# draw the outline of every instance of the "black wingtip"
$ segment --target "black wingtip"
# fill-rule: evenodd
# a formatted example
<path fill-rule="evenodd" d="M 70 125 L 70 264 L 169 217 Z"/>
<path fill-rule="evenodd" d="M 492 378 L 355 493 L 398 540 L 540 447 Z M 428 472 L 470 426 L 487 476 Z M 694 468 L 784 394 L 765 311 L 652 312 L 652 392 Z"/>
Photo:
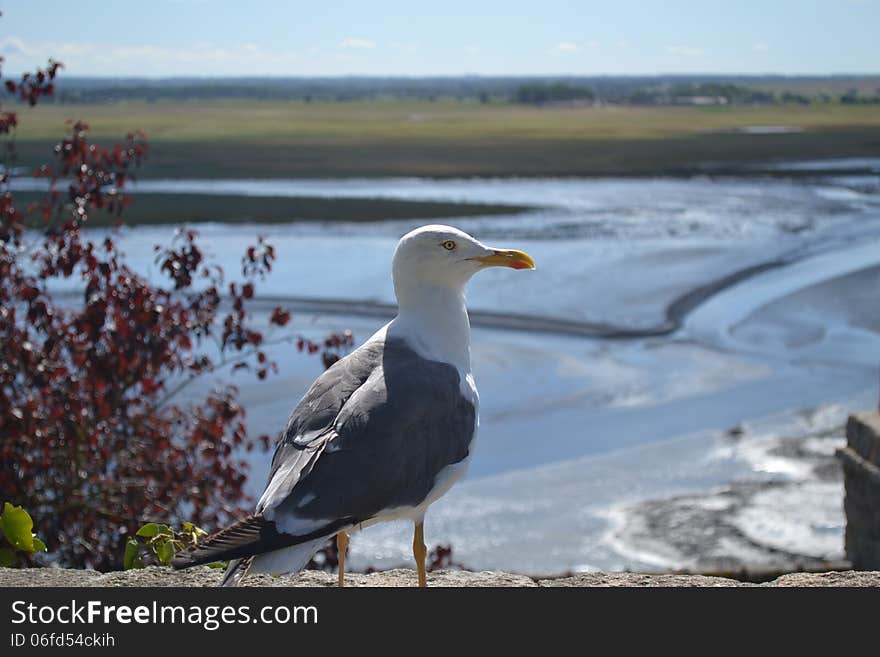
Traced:
<path fill-rule="evenodd" d="M 176 553 L 172 558 L 171 565 L 176 570 L 242 557 L 258 552 L 268 537 L 278 537 L 273 524 L 259 514 L 242 519 L 205 538 L 200 542 Z"/>
<path fill-rule="evenodd" d="M 265 519 L 260 513 L 240 520 L 208 537 L 199 543 L 175 554 L 171 562 L 172 567 L 178 570 L 205 564 L 243 558 L 296 543 L 298 539 L 279 533 L 276 529 L 274 523 Z"/>
<path fill-rule="evenodd" d="M 195 565 L 188 551 L 183 551 L 175 554 L 171 561 L 171 566 L 176 570 L 185 569 Z"/>

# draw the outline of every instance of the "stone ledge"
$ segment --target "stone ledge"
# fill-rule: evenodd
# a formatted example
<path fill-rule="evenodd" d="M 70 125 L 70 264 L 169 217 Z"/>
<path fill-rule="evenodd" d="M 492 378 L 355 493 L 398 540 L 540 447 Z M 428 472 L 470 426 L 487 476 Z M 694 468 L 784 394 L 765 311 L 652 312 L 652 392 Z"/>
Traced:
<path fill-rule="evenodd" d="M 428 575 L 429 586 L 440 587 L 723 587 L 756 586 L 727 578 L 696 575 L 621 573 L 586 573 L 551 579 L 537 579 L 522 575 L 502 572 L 438 571 Z M 204 567 L 175 571 L 169 568 L 149 567 L 145 569 L 106 573 L 92 571 L 53 568 L 19 569 L 0 568 L 0 587 L 205 587 L 218 585 L 223 571 Z M 758 586 L 783 587 L 873 587 L 880 586 L 880 571 L 842 571 L 823 573 L 796 573 L 784 575 L 770 582 Z M 265 575 L 253 575 L 246 578 L 244 585 L 260 587 L 336 587 L 336 576 L 318 571 L 308 571 L 294 576 L 273 577 Z M 397 569 L 371 574 L 348 574 L 345 582 L 351 587 L 414 587 L 417 581 L 414 570 Z"/>
<path fill-rule="evenodd" d="M 880 466 L 880 413 L 872 411 L 852 414 L 848 419 L 846 430 L 848 448 L 855 452 L 860 457 L 876 466 Z"/>
<path fill-rule="evenodd" d="M 880 569 L 880 508 L 876 503 L 880 496 L 880 414 L 871 412 L 851 414 L 847 423 L 847 446 L 838 450 L 837 454 L 843 465 L 845 489 L 844 507 L 847 521 L 845 535 L 845 550 L 847 558 L 854 567 L 864 569 Z"/>

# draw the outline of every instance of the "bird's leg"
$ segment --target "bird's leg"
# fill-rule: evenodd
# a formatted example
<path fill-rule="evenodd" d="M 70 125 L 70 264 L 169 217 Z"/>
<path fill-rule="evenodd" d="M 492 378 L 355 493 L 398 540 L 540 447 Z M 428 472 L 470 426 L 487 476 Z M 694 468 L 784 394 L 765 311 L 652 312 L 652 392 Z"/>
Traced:
<path fill-rule="evenodd" d="M 416 563 L 418 575 L 419 587 L 426 587 L 426 560 L 427 550 L 424 541 L 424 522 L 423 520 L 415 524 L 413 544 L 413 553 Z"/>
<path fill-rule="evenodd" d="M 336 537 L 338 553 L 338 587 L 344 587 L 345 563 L 345 559 L 350 537 L 348 533 L 344 532 L 339 532 Z"/>

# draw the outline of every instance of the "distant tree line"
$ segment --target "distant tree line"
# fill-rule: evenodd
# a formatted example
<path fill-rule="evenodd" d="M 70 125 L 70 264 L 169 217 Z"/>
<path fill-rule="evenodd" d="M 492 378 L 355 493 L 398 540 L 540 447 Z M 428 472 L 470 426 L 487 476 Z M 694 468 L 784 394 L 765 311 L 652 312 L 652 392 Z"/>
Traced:
<path fill-rule="evenodd" d="M 880 88 L 874 95 L 863 95 L 859 93 L 858 89 L 850 89 L 840 97 L 840 102 L 844 104 L 867 104 L 876 105 L 880 104 Z"/>
<path fill-rule="evenodd" d="M 510 99 L 517 103 L 541 105 L 577 101 L 598 101 L 604 103 L 627 105 L 738 105 L 785 104 L 808 105 L 813 103 L 880 104 L 880 90 L 875 95 L 863 95 L 855 88 L 836 96 L 826 93 L 806 94 L 787 91 L 775 92 L 727 82 L 681 83 L 662 83 L 631 88 L 623 87 L 608 89 L 600 94 L 591 88 L 558 82 L 546 83 L 533 82 L 519 86 Z"/>
<path fill-rule="evenodd" d="M 222 99 L 244 99 L 315 102 L 343 102 L 384 99 L 404 99 L 432 101 L 443 98 L 484 103 L 516 103 L 538 105 L 588 102 L 633 105 L 707 104 L 800 104 L 823 103 L 880 104 L 880 89 L 865 92 L 865 81 L 880 83 L 880 79 L 851 77 L 793 78 L 777 76 L 680 76 L 606 77 L 486 77 L 478 76 L 410 78 L 354 77 L 332 78 L 227 78 L 211 79 L 189 78 L 150 79 L 138 78 L 71 78 L 59 83 L 54 96 L 46 101 L 65 104 L 137 101 L 198 101 Z M 843 88 L 849 82 L 861 85 L 862 92 L 855 86 L 842 93 L 833 88 Z"/>
<path fill-rule="evenodd" d="M 769 104 L 778 101 L 773 93 L 731 83 L 717 82 L 708 82 L 704 83 L 681 83 L 652 87 L 640 88 L 624 99 L 632 104 L 675 104 L 698 98 L 715 99 L 719 102 L 734 104 Z"/>
<path fill-rule="evenodd" d="M 594 99 L 594 94 L 592 90 L 586 87 L 574 86 L 559 82 L 547 84 L 534 83 L 522 85 L 516 89 L 513 99 L 516 103 L 534 104 L 538 105 L 555 102 L 584 101 L 590 101 Z"/>

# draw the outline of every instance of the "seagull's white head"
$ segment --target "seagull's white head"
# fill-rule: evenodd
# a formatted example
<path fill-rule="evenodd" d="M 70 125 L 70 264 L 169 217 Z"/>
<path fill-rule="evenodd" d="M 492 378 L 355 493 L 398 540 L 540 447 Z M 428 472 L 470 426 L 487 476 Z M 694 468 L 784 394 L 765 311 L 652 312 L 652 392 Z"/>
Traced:
<path fill-rule="evenodd" d="M 458 229 L 443 225 L 427 225 L 414 230 L 403 236 L 397 246 L 392 263 L 394 284 L 399 300 L 403 291 L 427 287 L 441 287 L 460 290 L 477 271 L 491 266 L 504 266 L 516 269 L 535 269 L 534 259 L 522 251 L 499 249 L 486 246 L 470 235 Z"/>

